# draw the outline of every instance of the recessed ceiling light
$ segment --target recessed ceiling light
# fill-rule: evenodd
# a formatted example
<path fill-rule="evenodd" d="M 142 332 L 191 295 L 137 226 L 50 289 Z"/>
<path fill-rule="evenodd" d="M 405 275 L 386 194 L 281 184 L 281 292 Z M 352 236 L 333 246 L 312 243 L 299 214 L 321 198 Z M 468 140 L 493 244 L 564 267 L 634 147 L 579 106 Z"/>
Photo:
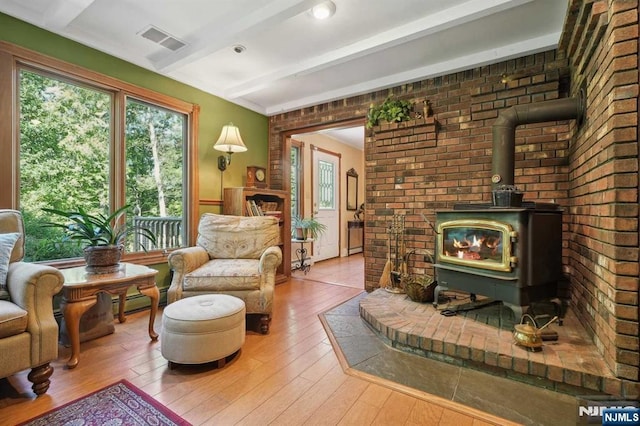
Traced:
<path fill-rule="evenodd" d="M 326 19 L 330 17 L 335 13 L 336 9 L 335 4 L 331 1 L 326 1 L 319 4 L 310 9 L 310 14 L 316 19 L 321 20 Z"/>
<path fill-rule="evenodd" d="M 233 46 L 233 49 L 235 53 L 241 53 L 245 51 L 246 49 L 246 47 L 238 44 Z"/>

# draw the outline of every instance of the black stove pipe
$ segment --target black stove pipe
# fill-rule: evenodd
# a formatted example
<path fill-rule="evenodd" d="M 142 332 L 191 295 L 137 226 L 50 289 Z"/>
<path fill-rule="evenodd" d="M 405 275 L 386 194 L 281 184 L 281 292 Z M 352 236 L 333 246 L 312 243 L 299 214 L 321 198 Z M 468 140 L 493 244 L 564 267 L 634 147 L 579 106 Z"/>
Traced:
<path fill-rule="evenodd" d="M 582 91 L 579 97 L 557 99 L 530 104 L 512 106 L 500 113 L 492 128 L 493 138 L 492 161 L 492 183 L 494 187 L 501 185 L 514 185 L 515 161 L 515 130 L 518 125 L 572 119 L 577 119 L 580 124 L 584 115 L 584 97 Z"/>

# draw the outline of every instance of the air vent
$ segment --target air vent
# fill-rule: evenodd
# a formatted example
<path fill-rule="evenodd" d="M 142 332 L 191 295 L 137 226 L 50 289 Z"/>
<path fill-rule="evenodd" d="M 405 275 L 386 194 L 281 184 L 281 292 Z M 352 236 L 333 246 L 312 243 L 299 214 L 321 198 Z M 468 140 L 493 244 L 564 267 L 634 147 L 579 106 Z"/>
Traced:
<path fill-rule="evenodd" d="M 141 35 L 144 39 L 145 38 L 173 51 L 177 51 L 187 44 L 181 41 L 154 26 L 150 26 L 142 31 L 137 34 Z"/>

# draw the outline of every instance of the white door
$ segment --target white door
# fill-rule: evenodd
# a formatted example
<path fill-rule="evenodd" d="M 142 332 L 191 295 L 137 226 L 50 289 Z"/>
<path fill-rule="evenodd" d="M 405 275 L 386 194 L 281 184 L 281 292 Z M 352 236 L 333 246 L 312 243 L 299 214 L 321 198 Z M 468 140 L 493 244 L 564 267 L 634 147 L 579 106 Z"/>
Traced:
<path fill-rule="evenodd" d="M 340 233 L 339 224 L 339 156 L 315 149 L 312 150 L 313 158 L 313 212 L 314 216 L 318 221 L 326 226 L 326 230 L 313 245 L 313 257 L 314 261 L 318 261 L 333 258 L 339 256 L 339 237 Z"/>

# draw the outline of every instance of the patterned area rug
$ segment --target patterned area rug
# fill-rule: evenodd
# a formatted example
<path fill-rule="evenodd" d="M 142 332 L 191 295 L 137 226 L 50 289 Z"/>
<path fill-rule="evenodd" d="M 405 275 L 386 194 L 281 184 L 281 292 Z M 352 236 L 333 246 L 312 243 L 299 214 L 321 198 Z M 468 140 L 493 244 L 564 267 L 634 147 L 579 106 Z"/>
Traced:
<path fill-rule="evenodd" d="M 190 424 L 126 380 L 123 380 L 53 410 L 40 416 L 21 424 L 26 426 L 77 425 L 88 426 L 121 425 L 139 426 L 148 425 L 171 425 L 190 426 Z"/>

